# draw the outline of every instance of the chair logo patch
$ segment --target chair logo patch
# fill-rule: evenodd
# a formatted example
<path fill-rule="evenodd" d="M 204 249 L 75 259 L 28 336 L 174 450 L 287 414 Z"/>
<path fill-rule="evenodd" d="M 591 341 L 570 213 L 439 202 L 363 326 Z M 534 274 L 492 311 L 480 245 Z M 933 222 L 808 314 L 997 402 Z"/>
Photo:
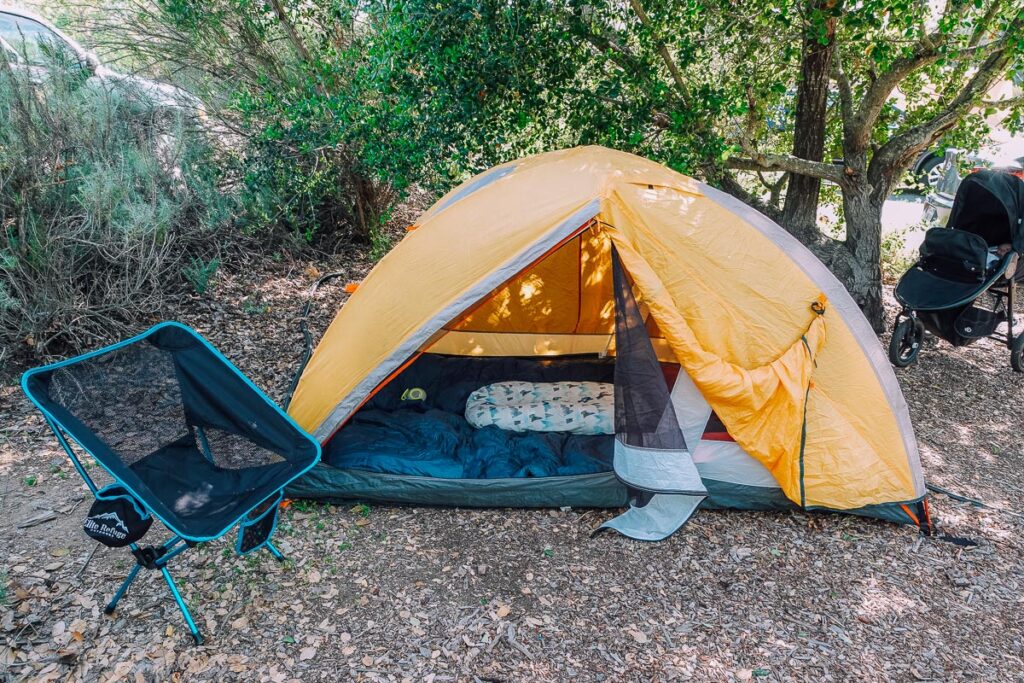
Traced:
<path fill-rule="evenodd" d="M 116 512 L 107 512 L 100 514 L 91 516 L 86 518 L 84 525 L 87 532 L 91 532 L 91 535 L 99 535 L 118 540 L 124 540 L 128 534 L 128 528 L 124 521 L 120 519 Z"/>
<path fill-rule="evenodd" d="M 98 498 L 94 501 L 83 524 L 83 529 L 86 535 L 109 547 L 124 547 L 141 539 L 149 529 L 153 521 L 151 516 L 142 513 L 127 490 L 119 485 L 112 485 L 97 493 Z"/>

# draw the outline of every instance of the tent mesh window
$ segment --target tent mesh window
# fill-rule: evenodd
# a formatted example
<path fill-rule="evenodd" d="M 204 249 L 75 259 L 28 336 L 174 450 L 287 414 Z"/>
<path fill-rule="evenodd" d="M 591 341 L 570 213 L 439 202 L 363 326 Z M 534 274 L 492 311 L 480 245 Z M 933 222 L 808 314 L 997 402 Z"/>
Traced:
<path fill-rule="evenodd" d="M 653 449 L 672 450 L 686 450 L 686 444 L 675 413 L 663 371 L 652 346 L 643 317 L 617 253 L 613 251 L 613 278 L 615 294 L 615 334 L 616 356 L 614 381 L 615 385 L 615 428 L 617 436 L 630 446 Z"/>
<path fill-rule="evenodd" d="M 149 455 L 171 444 L 186 444 L 196 447 L 217 467 L 225 469 L 242 469 L 284 462 L 284 458 L 240 436 L 212 427 L 196 427 L 197 422 L 188 418 L 172 353 L 147 343 L 137 343 L 54 371 L 49 380 L 49 398 L 71 414 L 102 441 L 125 467 L 130 467 Z"/>

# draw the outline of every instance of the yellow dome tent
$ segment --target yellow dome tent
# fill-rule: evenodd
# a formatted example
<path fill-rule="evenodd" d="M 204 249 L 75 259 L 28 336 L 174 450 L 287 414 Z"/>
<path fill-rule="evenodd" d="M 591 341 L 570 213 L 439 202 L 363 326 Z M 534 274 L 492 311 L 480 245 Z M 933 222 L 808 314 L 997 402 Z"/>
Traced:
<path fill-rule="evenodd" d="M 457 468 L 411 475 L 391 465 L 390 441 L 356 423 L 367 410 L 381 418 L 404 410 L 417 419 L 438 407 L 430 399 L 465 381 L 563 378 L 553 368 L 575 368 L 565 377 L 581 379 L 581 364 L 616 363 L 619 336 L 613 264 L 619 263 L 655 356 L 662 367 L 687 450 L 706 486 L 707 504 L 744 508 L 821 508 L 926 524 L 925 486 L 906 403 L 875 335 L 846 290 L 811 253 L 771 220 L 728 195 L 644 158 L 599 147 L 583 147 L 533 156 L 490 169 L 452 190 L 420 217 L 404 239 L 378 263 L 337 314 L 303 372 L 287 412 L 324 445 L 324 462 L 294 488 L 295 495 L 466 505 L 624 505 L 633 492 L 613 467 L 574 476 L 451 476 Z M 332 461 L 331 443 L 358 431 L 380 445 L 346 465 L 345 453 Z M 452 400 L 448 413 L 458 413 L 458 400 Z"/>

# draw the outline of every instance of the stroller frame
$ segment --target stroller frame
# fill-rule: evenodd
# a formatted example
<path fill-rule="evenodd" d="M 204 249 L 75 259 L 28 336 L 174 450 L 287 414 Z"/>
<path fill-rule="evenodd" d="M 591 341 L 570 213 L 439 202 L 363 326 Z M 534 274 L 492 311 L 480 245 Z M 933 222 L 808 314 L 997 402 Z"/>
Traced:
<path fill-rule="evenodd" d="M 1015 372 L 1024 372 L 1024 334 L 1015 334 L 1015 307 L 1017 280 L 1024 280 L 1024 180 L 1004 171 L 980 170 L 966 176 L 959 185 L 946 227 L 932 227 L 926 234 L 921 247 L 921 259 L 902 275 L 893 293 L 902 308 L 896 318 L 889 346 L 889 360 L 897 367 L 905 367 L 916 361 L 926 330 L 956 346 L 967 345 L 986 337 L 1004 344 L 1010 351 L 1010 364 Z M 974 305 L 987 293 L 994 298 L 991 308 Z M 998 262 L 991 263 L 995 246 Z M 1005 321 L 1006 333 L 997 331 Z"/>
<path fill-rule="evenodd" d="M 1004 307 L 1007 327 L 1005 333 L 995 332 L 980 338 L 988 338 L 999 342 L 1011 351 L 1011 365 L 1015 371 L 1024 372 L 1024 334 L 1014 335 L 1014 321 L 1016 282 L 1013 272 L 1016 267 L 1017 259 L 1008 259 L 997 272 L 992 284 L 984 291 L 995 296 L 997 301 L 993 309 L 998 309 L 1001 303 Z M 920 349 L 924 334 L 924 325 L 918 318 L 917 311 L 902 304 L 901 310 L 896 316 L 889 348 L 890 361 L 898 367 L 904 367 L 913 363 Z M 967 304 L 977 299 L 975 298 L 960 303 Z M 1014 268 L 1006 268 L 1012 264 Z"/>

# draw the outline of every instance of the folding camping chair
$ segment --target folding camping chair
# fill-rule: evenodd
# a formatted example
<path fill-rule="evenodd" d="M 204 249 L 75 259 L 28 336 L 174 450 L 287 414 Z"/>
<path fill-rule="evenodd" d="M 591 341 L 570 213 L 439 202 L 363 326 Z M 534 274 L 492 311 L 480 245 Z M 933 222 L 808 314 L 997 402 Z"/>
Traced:
<path fill-rule="evenodd" d="M 192 329 L 174 322 L 164 322 L 135 337 L 91 353 L 25 372 L 22 389 L 39 409 L 96 499 L 85 525 L 85 533 L 111 547 L 128 546 L 137 561 L 104 611 L 110 615 L 142 568 L 160 571 L 197 644 L 203 639 L 167 568 L 171 559 L 200 542 L 217 539 L 238 525 L 237 553 L 246 554 L 265 546 L 279 561 L 284 559 L 271 540 L 284 487 L 313 467 L 320 457 L 320 445 L 302 430 L 231 363 Z M 68 437 L 93 457 L 113 478 L 115 483 L 99 489 L 70 445 Z M 161 545 L 141 547 L 138 542 L 155 517 L 174 535 Z"/>

